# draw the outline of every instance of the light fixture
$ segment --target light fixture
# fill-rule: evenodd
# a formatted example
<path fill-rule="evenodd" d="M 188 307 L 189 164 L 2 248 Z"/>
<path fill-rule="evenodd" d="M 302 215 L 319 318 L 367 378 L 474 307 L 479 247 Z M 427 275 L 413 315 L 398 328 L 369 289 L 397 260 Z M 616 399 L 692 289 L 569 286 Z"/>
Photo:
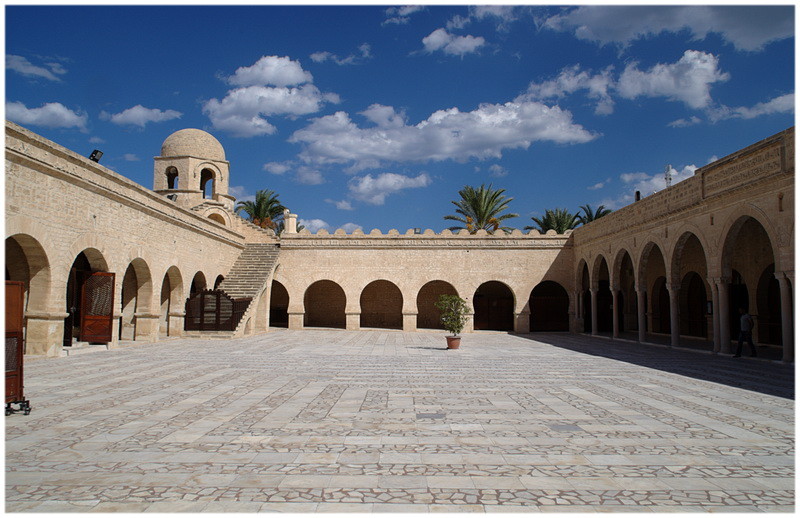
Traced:
<path fill-rule="evenodd" d="M 90 160 L 97 162 L 99 162 L 100 158 L 103 156 L 103 152 L 99 150 L 95 149 L 96 150 L 93 150 L 89 157 Z"/>

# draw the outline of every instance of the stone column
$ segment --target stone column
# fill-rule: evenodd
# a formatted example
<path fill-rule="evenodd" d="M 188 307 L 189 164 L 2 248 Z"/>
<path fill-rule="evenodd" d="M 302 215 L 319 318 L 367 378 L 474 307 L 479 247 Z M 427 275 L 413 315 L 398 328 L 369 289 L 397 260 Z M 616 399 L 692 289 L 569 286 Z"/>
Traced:
<path fill-rule="evenodd" d="M 712 299 L 712 323 L 713 345 L 713 351 L 715 354 L 719 352 L 721 347 L 720 330 L 720 322 L 719 299 L 717 283 L 717 278 L 709 278 L 708 281 L 710 286 Z"/>
<path fill-rule="evenodd" d="M 612 327 L 612 338 L 619 338 L 619 321 L 618 292 L 619 291 L 617 287 L 611 287 L 612 295 L 612 320 L 613 318 Z"/>
<path fill-rule="evenodd" d="M 345 314 L 346 320 L 346 330 L 351 330 L 355 331 L 360 329 L 360 311 L 356 312 L 351 311 L 347 312 L 346 310 Z M 405 316 L 404 318 L 404 325 L 405 323 Z"/>
<path fill-rule="evenodd" d="M 667 290 L 669 295 L 670 309 L 670 319 L 671 339 L 670 344 L 673 348 L 679 345 L 680 333 L 680 321 L 679 306 L 680 284 L 667 284 Z"/>
<path fill-rule="evenodd" d="M 413 332 L 417 331 L 417 312 L 409 313 L 404 312 L 402 315 L 403 323 L 403 332 Z"/>
<path fill-rule="evenodd" d="M 285 209 L 283 215 L 284 213 L 284 228 L 283 233 L 292 234 L 297 233 L 297 215 L 290 213 L 289 209 Z"/>
<path fill-rule="evenodd" d="M 729 315 L 729 278 L 721 277 L 717 279 L 718 298 L 719 302 L 720 352 L 727 354 L 731 352 L 730 320 Z"/>
<path fill-rule="evenodd" d="M 514 333 L 530 333 L 530 310 L 524 310 L 518 313 L 516 311 L 514 314 Z"/>
<path fill-rule="evenodd" d="M 160 315 L 158 314 L 146 313 L 134 313 L 135 325 L 135 329 L 134 340 L 139 341 L 154 342 L 158 340 L 159 330 L 159 323 Z"/>
<path fill-rule="evenodd" d="M 597 302 L 597 297 L 598 289 L 593 287 L 590 291 L 591 297 L 591 335 L 598 335 Z"/>
<path fill-rule="evenodd" d="M 179 312 L 169 312 L 168 316 L 169 320 L 168 337 L 182 336 L 184 332 L 185 312 L 181 311 Z"/>
<path fill-rule="evenodd" d="M 785 272 L 776 272 L 775 276 L 779 282 L 781 302 L 781 316 L 782 334 L 783 350 L 782 361 L 789 362 L 793 360 L 793 327 L 792 294 L 790 281 Z"/>
<path fill-rule="evenodd" d="M 463 332 L 474 332 L 474 312 L 471 312 L 466 314 L 466 320 Z"/>
<path fill-rule="evenodd" d="M 304 328 L 304 311 L 287 311 L 288 315 L 288 329 L 295 330 L 300 330 Z"/>
<path fill-rule="evenodd" d="M 55 311 L 51 312 L 29 312 L 25 311 L 25 354 L 30 355 L 42 355 L 52 357 L 58 357 L 62 349 L 64 328 L 64 319 L 68 317 L 68 313 Z"/>
<path fill-rule="evenodd" d="M 646 342 L 646 337 L 647 320 L 646 317 L 646 291 L 636 286 L 637 302 L 637 310 L 638 332 L 638 338 L 639 342 Z"/>

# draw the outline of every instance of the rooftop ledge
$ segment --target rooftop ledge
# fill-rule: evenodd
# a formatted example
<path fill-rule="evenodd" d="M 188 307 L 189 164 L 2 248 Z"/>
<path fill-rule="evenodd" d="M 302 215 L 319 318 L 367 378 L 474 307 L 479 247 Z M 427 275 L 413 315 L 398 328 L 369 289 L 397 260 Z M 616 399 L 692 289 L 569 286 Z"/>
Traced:
<path fill-rule="evenodd" d="M 507 238 L 518 238 L 522 237 L 539 238 L 567 238 L 573 231 L 569 230 L 562 234 L 558 234 L 553 230 L 549 230 L 544 234 L 534 229 L 525 233 L 518 229 L 508 232 L 500 230 L 491 232 L 481 229 L 476 232 L 472 233 L 465 229 L 455 232 L 446 229 L 437 234 L 430 228 L 421 233 L 415 233 L 415 229 L 408 229 L 403 235 L 396 229 L 389 230 L 387 234 L 383 234 L 380 229 L 373 229 L 367 234 L 360 229 L 355 230 L 349 234 L 341 228 L 331 233 L 326 229 L 320 229 L 313 235 L 307 228 L 295 233 L 289 233 L 283 232 L 280 237 L 282 238 L 334 236 L 359 237 L 391 237 L 418 238 L 441 237 L 476 238 L 480 237 Z"/>

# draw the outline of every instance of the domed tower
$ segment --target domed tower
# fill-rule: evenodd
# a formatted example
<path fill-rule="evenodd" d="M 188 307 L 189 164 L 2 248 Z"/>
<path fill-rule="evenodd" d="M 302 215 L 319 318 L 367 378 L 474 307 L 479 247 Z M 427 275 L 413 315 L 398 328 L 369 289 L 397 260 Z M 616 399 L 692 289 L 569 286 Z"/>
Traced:
<path fill-rule="evenodd" d="M 167 137 L 161 146 L 161 156 L 154 157 L 154 191 L 167 196 L 186 208 L 191 208 L 206 202 L 223 207 L 232 211 L 235 198 L 229 195 L 229 163 L 225 158 L 225 152 L 219 141 L 209 133 L 198 129 L 182 129 Z"/>

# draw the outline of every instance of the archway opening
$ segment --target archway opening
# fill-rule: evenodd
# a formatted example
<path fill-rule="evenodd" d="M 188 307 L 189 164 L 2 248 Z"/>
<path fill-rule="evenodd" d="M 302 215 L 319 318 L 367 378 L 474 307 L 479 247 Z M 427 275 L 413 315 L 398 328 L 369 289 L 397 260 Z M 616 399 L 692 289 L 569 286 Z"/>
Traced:
<path fill-rule="evenodd" d="M 504 284 L 498 281 L 489 281 L 480 285 L 473 296 L 474 312 L 474 329 L 479 330 L 489 330 L 512 331 L 514 318 L 514 299 L 513 292 Z"/>
<path fill-rule="evenodd" d="M 434 306 L 438 300 L 440 295 L 458 295 L 457 291 L 450 283 L 439 280 L 434 280 L 426 283 L 419 291 L 417 297 L 417 329 L 444 329 L 441 319 L 441 311 Z"/>
<path fill-rule="evenodd" d="M 640 280 L 646 288 L 646 297 L 645 310 L 647 317 L 647 331 L 655 333 L 671 333 L 669 296 L 666 286 L 666 263 L 659 247 L 651 241 L 644 248 L 640 261 L 639 272 Z"/>
<path fill-rule="evenodd" d="M 177 189 L 179 182 L 179 174 L 177 168 L 173 166 L 171 166 L 166 169 L 167 187 L 169 189 Z"/>
<path fill-rule="evenodd" d="M 401 290 L 393 283 L 385 280 L 376 280 L 367 285 L 362 291 L 360 298 L 360 327 L 402 329 L 403 325 L 402 308 L 403 302 Z"/>
<path fill-rule="evenodd" d="M 182 288 L 182 281 L 180 273 L 176 266 L 172 266 L 167 271 L 163 279 L 160 297 L 159 335 L 163 337 L 180 335 L 180 330 L 182 326 L 175 325 L 171 322 L 172 318 L 170 314 L 181 308 Z"/>
<path fill-rule="evenodd" d="M 288 328 L 288 318 L 289 296 L 288 292 L 282 283 L 273 279 L 271 287 L 270 304 L 270 326 L 275 327 Z"/>
<path fill-rule="evenodd" d="M 774 264 L 770 264 L 762 273 L 759 280 L 757 294 L 757 303 L 759 334 L 759 341 L 767 344 L 778 345 L 782 345 L 782 325 L 781 312 L 780 289 L 778 281 L 775 277 L 774 272 Z"/>
<path fill-rule="evenodd" d="M 345 314 L 346 298 L 344 291 L 337 283 L 329 280 L 321 280 L 315 282 L 308 287 L 304 295 L 304 327 L 346 328 L 346 318 Z"/>
<path fill-rule="evenodd" d="M 689 272 L 682 279 L 680 290 L 680 335 L 699 337 L 704 338 L 708 337 L 708 329 L 707 306 L 708 300 L 705 283 L 701 277 L 697 272 Z"/>
<path fill-rule="evenodd" d="M 542 281 L 532 291 L 529 298 L 530 318 L 530 331 L 569 331 L 569 297 L 567 292 L 559 283 L 552 281 Z"/>
<path fill-rule="evenodd" d="M 214 172 L 209 169 L 203 169 L 201 172 L 200 187 L 203 193 L 203 199 L 212 199 L 215 193 L 216 181 Z"/>
<path fill-rule="evenodd" d="M 635 280 L 634 269 L 631 257 L 629 253 L 625 251 L 620 263 L 618 276 L 619 280 L 618 307 L 619 328 L 620 332 L 633 331 L 638 331 L 638 304 L 637 295 L 635 289 Z"/>
<path fill-rule="evenodd" d="M 79 253 L 75 258 L 68 274 L 66 293 L 65 299 L 67 316 L 64 321 L 63 346 L 73 346 L 74 341 L 88 341 L 88 337 L 84 335 L 86 330 L 81 328 L 82 317 L 86 309 L 91 308 L 84 308 L 84 287 L 93 273 L 102 272 L 107 272 L 107 263 L 101 253 L 95 249 L 89 248 Z M 105 286 L 98 290 L 103 299 L 101 305 L 106 307 L 101 309 L 110 309 L 113 315 L 113 277 L 111 277 L 111 287 Z M 107 294 L 110 300 L 105 300 Z M 111 328 L 107 334 L 111 335 Z"/>
<path fill-rule="evenodd" d="M 220 274 L 220 275 L 217 276 L 214 283 L 214 288 L 212 289 L 216 290 L 219 289 L 220 286 L 224 280 L 224 276 Z"/>
<path fill-rule="evenodd" d="M 671 334 L 671 319 L 669 293 L 666 286 L 666 278 L 660 275 L 656 280 L 653 286 L 652 309 L 652 325 L 651 330 L 656 333 L 667 334 Z"/>
<path fill-rule="evenodd" d="M 198 271 L 193 278 L 190 287 L 190 297 L 191 297 L 203 290 L 205 290 L 207 285 L 205 277 L 202 272 Z"/>
<path fill-rule="evenodd" d="M 581 317 L 583 321 L 583 330 L 586 334 L 591 332 L 592 308 L 591 302 L 590 281 L 588 265 L 583 263 L 581 274 L 581 299 L 580 303 Z"/>
<path fill-rule="evenodd" d="M 608 265 L 605 258 L 601 258 L 597 274 L 598 283 L 597 300 L 597 331 L 601 333 L 610 333 L 613 329 L 613 297 L 610 287 L 610 278 Z"/>
<path fill-rule="evenodd" d="M 212 219 L 211 220 L 221 224 L 224 225 L 222 226 L 226 225 L 225 219 L 220 215 L 215 213 L 213 213 L 208 216 L 208 219 Z"/>
<path fill-rule="evenodd" d="M 6 239 L 5 248 L 6 280 L 24 282 L 24 294 L 23 307 L 27 310 L 37 310 L 42 311 L 47 308 L 51 275 L 49 261 L 43 248 L 39 242 L 30 236 L 22 234 L 17 234 Z"/>
<path fill-rule="evenodd" d="M 137 258 L 130 263 L 123 278 L 121 293 L 121 314 L 119 333 L 119 340 L 135 340 L 140 337 L 141 330 L 137 328 L 137 312 L 146 311 L 151 292 L 151 281 L 149 269 L 143 260 Z"/>
<path fill-rule="evenodd" d="M 731 283 L 729 287 L 729 322 L 730 336 L 736 339 L 740 331 L 740 308 L 748 312 L 750 311 L 750 293 L 747 285 L 741 273 L 737 270 L 731 270 Z M 754 343 L 757 337 L 753 336 Z"/>

